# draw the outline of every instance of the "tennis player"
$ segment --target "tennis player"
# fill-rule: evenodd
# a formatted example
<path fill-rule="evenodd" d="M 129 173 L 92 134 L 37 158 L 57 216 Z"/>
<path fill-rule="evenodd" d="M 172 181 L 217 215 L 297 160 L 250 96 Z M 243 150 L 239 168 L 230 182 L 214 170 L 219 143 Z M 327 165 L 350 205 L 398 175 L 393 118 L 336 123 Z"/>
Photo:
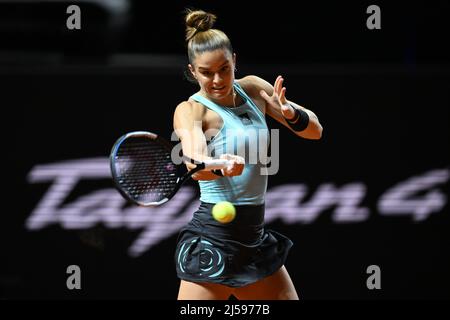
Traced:
<path fill-rule="evenodd" d="M 238 154 L 235 150 L 247 150 L 249 145 L 258 147 L 258 151 L 268 152 L 269 138 L 260 140 L 259 135 L 245 135 L 250 131 L 268 132 L 265 116 L 270 116 L 300 137 L 308 139 L 321 139 L 322 128 L 316 115 L 311 111 L 287 99 L 283 76 L 278 76 L 273 85 L 254 74 L 235 80 L 236 57 L 229 39 L 224 32 L 212 28 L 216 19 L 216 15 L 200 10 L 188 10 L 185 17 L 187 49 L 189 61 L 187 75 L 199 85 L 199 91 L 177 106 L 173 118 L 174 129 L 181 141 L 183 152 L 193 159 L 205 160 L 213 158 L 227 158 L 233 163 L 228 168 L 214 171 L 204 170 L 198 172 L 192 177 L 200 183 L 200 206 L 189 223 L 179 233 L 175 255 L 177 275 L 181 280 L 177 299 L 211 299 L 224 300 L 233 295 L 238 299 L 297 300 L 298 294 L 284 265 L 293 242 L 280 233 L 264 228 L 264 202 L 267 186 L 268 174 L 261 174 L 262 162 L 250 163 L 247 156 Z M 231 223 L 220 223 L 211 216 L 212 207 L 221 200 L 230 202 L 236 207 L 236 217 Z M 186 164 L 189 170 L 196 166 Z"/>

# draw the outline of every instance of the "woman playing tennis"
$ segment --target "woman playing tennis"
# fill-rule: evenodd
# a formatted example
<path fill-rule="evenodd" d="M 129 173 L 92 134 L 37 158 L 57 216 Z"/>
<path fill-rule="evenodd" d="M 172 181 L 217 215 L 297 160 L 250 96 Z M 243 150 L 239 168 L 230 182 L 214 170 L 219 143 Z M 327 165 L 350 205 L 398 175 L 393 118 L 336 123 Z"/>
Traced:
<path fill-rule="evenodd" d="M 199 10 L 189 10 L 186 15 L 186 37 L 189 61 L 188 74 L 199 86 L 199 91 L 178 105 L 174 113 L 174 129 L 181 141 L 183 153 L 193 159 L 204 160 L 215 158 L 225 158 L 231 160 L 232 165 L 219 171 L 201 170 L 192 177 L 200 183 L 200 206 L 189 223 L 180 231 L 175 255 L 176 271 L 181 281 L 177 299 L 228 299 L 232 294 L 238 299 L 263 299 L 267 300 L 298 299 L 298 294 L 284 265 L 292 243 L 287 237 L 264 227 L 264 201 L 267 188 L 268 174 L 262 174 L 263 163 L 249 161 L 252 155 L 240 154 L 238 150 L 248 150 L 250 146 L 257 146 L 258 152 L 267 152 L 270 137 L 261 140 L 261 135 L 247 134 L 251 132 L 268 132 L 265 116 L 269 116 L 285 126 L 297 136 L 308 139 L 321 139 L 322 128 L 316 115 L 311 111 L 287 99 L 282 75 L 277 77 L 273 86 L 264 79 L 251 75 L 235 80 L 236 55 L 233 51 L 230 41 L 224 32 L 212 28 L 216 19 L 215 15 Z M 212 218 L 211 211 L 214 205 L 222 201 L 228 201 L 236 207 L 236 218 L 228 223 L 221 223 Z M 187 164 L 189 170 L 196 165 Z"/>

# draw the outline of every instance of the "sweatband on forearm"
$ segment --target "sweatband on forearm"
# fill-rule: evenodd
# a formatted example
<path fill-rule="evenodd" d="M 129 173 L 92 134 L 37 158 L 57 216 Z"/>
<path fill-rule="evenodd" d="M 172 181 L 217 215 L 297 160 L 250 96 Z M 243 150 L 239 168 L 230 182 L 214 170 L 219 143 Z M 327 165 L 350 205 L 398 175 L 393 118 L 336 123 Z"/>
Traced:
<path fill-rule="evenodd" d="M 293 131 L 300 132 L 306 129 L 309 123 L 309 117 L 308 113 L 300 109 L 296 108 L 291 105 L 292 109 L 293 107 L 295 111 L 295 116 L 290 120 L 286 119 L 287 122 Z"/>
<path fill-rule="evenodd" d="M 224 176 L 222 172 L 222 170 L 218 169 L 214 169 L 216 170 L 211 170 L 212 173 L 218 176 Z"/>

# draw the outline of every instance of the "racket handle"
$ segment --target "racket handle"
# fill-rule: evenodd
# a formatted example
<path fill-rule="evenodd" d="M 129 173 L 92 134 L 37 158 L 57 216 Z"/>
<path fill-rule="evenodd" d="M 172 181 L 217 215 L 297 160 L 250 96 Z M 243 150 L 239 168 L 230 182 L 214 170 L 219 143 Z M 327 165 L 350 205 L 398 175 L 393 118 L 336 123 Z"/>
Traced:
<path fill-rule="evenodd" d="M 227 167 L 231 165 L 232 165 L 232 161 L 224 159 L 211 159 L 213 160 L 208 160 L 204 161 L 205 165 L 205 169 L 213 170 L 226 168 Z"/>

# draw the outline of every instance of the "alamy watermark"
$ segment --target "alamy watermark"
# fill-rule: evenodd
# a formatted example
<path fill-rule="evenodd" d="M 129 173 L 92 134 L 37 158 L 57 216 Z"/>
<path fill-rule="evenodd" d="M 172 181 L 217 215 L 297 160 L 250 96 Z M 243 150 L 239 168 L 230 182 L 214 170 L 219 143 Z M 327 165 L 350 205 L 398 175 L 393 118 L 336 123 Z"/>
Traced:
<path fill-rule="evenodd" d="M 190 137 L 191 140 L 195 139 L 193 131 L 185 129 L 177 129 L 171 136 L 171 141 L 178 142 L 172 150 L 171 157 L 173 162 L 178 165 L 183 163 L 183 154 L 187 156 L 194 155 L 201 153 L 204 155 L 206 150 L 206 157 L 217 158 L 221 155 L 228 154 L 240 156 L 245 159 L 245 164 L 256 165 L 260 166 L 260 175 L 274 175 L 278 172 L 280 160 L 279 157 L 279 129 L 273 129 L 249 128 L 245 130 L 239 129 L 226 129 L 222 130 L 214 129 L 208 129 L 203 133 L 206 138 L 207 145 L 205 150 L 198 150 L 199 145 L 192 143 L 190 147 L 183 146 L 179 137 Z M 270 157 L 268 153 L 270 146 Z"/>
<path fill-rule="evenodd" d="M 66 19 L 66 26 L 69 30 L 73 30 L 75 29 L 80 30 L 81 28 L 81 10 L 79 6 L 75 5 L 71 5 L 67 7 L 66 12 L 66 13 L 71 15 Z"/>
<path fill-rule="evenodd" d="M 75 289 L 80 290 L 81 288 L 81 270 L 79 266 L 77 265 L 71 265 L 67 267 L 66 272 L 66 273 L 71 275 L 66 279 L 66 285 L 69 290 L 71 290 Z"/>
<path fill-rule="evenodd" d="M 368 14 L 372 14 L 367 18 L 366 22 L 366 25 L 369 30 L 380 29 L 381 29 L 381 10 L 379 6 L 375 5 L 371 5 L 367 7 L 366 12 Z"/>
<path fill-rule="evenodd" d="M 379 266 L 377 265 L 371 265 L 367 267 L 366 272 L 366 273 L 371 275 L 366 279 L 366 285 L 369 290 L 377 289 L 377 290 L 381 289 L 381 270 Z"/>

